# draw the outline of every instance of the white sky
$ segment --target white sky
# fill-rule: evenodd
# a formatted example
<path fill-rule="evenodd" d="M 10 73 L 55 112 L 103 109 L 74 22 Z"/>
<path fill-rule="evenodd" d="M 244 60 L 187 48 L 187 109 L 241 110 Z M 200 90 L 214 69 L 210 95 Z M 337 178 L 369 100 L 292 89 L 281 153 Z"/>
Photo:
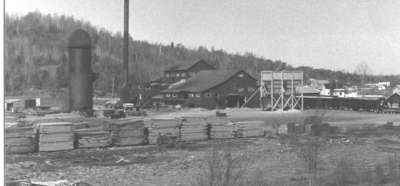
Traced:
<path fill-rule="evenodd" d="M 361 62 L 366 62 L 374 74 L 400 74 L 400 0 L 394 0 L 229 0 L 130 0 L 130 33 L 134 39 L 169 44 L 170 42 L 181 43 L 187 46 L 194 47 L 201 45 L 218 49 L 223 49 L 229 52 L 252 52 L 259 56 L 272 59 L 279 59 L 295 66 L 305 65 L 353 72 L 356 65 Z M 71 15 L 113 32 L 122 31 L 123 27 L 123 0 L 6 0 L 5 9 L 7 13 L 22 15 L 35 10 L 44 13 Z"/>

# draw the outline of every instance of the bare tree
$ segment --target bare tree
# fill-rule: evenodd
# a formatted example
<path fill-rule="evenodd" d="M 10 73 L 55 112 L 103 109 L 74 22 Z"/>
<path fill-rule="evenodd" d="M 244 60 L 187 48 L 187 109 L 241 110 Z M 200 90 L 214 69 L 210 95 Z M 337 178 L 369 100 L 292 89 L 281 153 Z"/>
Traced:
<path fill-rule="evenodd" d="M 355 69 L 355 73 L 359 75 L 360 76 L 361 84 L 364 84 L 367 76 L 371 73 L 371 69 L 369 67 L 367 63 L 363 62 L 362 62 L 358 64 L 357 65 Z"/>
<path fill-rule="evenodd" d="M 362 62 L 358 64 L 357 65 L 355 69 L 355 73 L 359 75 L 360 77 L 360 81 L 361 85 L 364 85 L 366 83 L 366 79 L 368 75 L 369 75 L 371 71 L 367 63 L 363 62 Z M 364 93 L 365 92 L 361 91 L 361 94 L 364 95 Z"/>

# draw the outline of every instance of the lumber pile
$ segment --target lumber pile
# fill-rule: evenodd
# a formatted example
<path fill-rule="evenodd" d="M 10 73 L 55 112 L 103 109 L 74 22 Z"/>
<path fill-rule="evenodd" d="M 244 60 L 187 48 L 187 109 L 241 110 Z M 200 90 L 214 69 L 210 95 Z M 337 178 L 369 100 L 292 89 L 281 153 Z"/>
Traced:
<path fill-rule="evenodd" d="M 52 151 L 67 150 L 74 149 L 74 134 L 72 128 L 72 123 L 70 122 L 51 122 L 49 123 L 40 123 L 39 126 L 39 150 L 40 152 L 45 151 Z"/>
<path fill-rule="evenodd" d="M 36 151 L 37 144 L 36 135 L 36 130 L 32 127 L 14 127 L 12 128 L 6 128 L 5 131 L 5 149 L 6 153 L 31 153 Z"/>
<path fill-rule="evenodd" d="M 90 125 L 89 124 L 85 122 L 83 123 L 79 123 L 74 125 L 74 131 L 76 139 L 75 139 L 77 144 L 76 145 L 77 148 L 93 148 L 106 147 L 110 145 L 111 145 L 110 130 L 108 124 Z"/>
<path fill-rule="evenodd" d="M 144 121 L 140 119 L 123 119 L 112 123 L 110 126 L 111 132 L 112 144 L 119 146 L 124 146 L 139 145 L 144 143 L 145 141 L 144 128 Z"/>
<path fill-rule="evenodd" d="M 179 138 L 179 129 L 181 125 L 181 121 L 177 119 L 152 119 L 150 122 L 148 129 L 148 142 L 151 144 L 163 143 L 158 140 L 160 136 L 164 137 L 159 139 L 165 139 L 172 138 L 176 139 Z"/>
<path fill-rule="evenodd" d="M 183 118 L 182 119 L 182 124 L 180 128 L 180 140 L 185 141 L 193 141 L 206 140 L 208 139 L 207 130 L 207 123 L 205 119 L 200 117 L 185 117 Z"/>
<path fill-rule="evenodd" d="M 265 125 L 264 121 L 241 121 L 239 122 L 235 122 L 236 128 L 237 126 L 236 135 L 238 137 L 258 137 L 265 136 L 264 125 Z"/>
<path fill-rule="evenodd" d="M 206 121 L 208 125 L 208 135 L 209 139 L 218 139 L 233 138 L 235 133 L 235 126 L 225 117 L 210 117 L 206 119 Z"/>

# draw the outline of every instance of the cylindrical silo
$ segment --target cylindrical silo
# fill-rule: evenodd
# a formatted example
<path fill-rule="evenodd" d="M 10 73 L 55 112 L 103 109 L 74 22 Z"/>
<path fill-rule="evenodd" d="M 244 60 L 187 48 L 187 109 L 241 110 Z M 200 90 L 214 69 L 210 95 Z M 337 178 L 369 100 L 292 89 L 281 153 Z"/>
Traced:
<path fill-rule="evenodd" d="M 94 80 L 94 75 L 92 71 L 91 64 L 91 49 L 92 49 L 90 36 L 85 30 L 79 29 L 72 33 L 69 39 L 68 49 L 69 57 L 69 102 L 68 111 L 81 111 L 89 115 L 92 115 L 93 103 L 92 99 L 93 93 L 93 88 L 92 84 Z"/>

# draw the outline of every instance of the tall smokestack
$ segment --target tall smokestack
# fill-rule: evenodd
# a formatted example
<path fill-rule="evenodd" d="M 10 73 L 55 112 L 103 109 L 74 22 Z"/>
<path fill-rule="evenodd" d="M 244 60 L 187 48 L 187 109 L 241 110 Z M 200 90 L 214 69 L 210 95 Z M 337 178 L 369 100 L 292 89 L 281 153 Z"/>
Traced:
<path fill-rule="evenodd" d="M 129 53 L 128 49 L 129 47 L 129 0 L 124 0 L 124 32 L 123 51 L 123 67 L 125 71 L 124 78 L 125 81 L 124 82 L 126 86 L 128 85 L 129 69 L 128 71 Z"/>
<path fill-rule="evenodd" d="M 124 75 L 123 73 L 124 78 L 123 85 L 122 90 L 121 88 L 120 98 L 122 102 L 126 102 L 129 101 L 129 75 L 129 64 L 128 66 L 129 60 L 129 0 L 124 0 L 124 29 L 123 48 L 123 67 Z"/>

